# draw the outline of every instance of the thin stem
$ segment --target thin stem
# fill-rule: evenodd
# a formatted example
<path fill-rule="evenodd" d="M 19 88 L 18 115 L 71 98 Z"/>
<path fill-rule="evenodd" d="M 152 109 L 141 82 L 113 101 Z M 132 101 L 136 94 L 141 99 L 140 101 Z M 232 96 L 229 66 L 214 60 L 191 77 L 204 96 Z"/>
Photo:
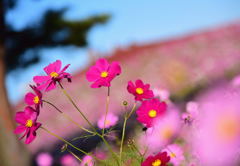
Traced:
<path fill-rule="evenodd" d="M 106 110 L 104 120 L 104 124 L 102 132 L 102 135 L 104 135 L 105 128 L 107 115 L 109 110 L 110 94 L 110 87 L 108 87 L 108 90 L 106 102 Z"/>
<path fill-rule="evenodd" d="M 122 158 L 123 144 L 125 136 L 126 127 L 127 121 L 130 117 L 134 111 L 136 106 L 136 102 L 135 102 L 132 108 L 132 109 L 129 114 L 126 114 L 124 118 L 124 122 L 123 126 L 122 135 L 120 147 L 120 162 L 122 165 Z"/>
<path fill-rule="evenodd" d="M 69 115 L 66 114 L 53 104 L 50 102 L 45 100 L 41 100 L 44 102 L 52 106 L 53 107 L 67 119 L 71 122 L 76 125 L 81 129 L 85 131 L 91 133 L 95 133 L 83 127 L 72 119 Z"/>
<path fill-rule="evenodd" d="M 118 158 L 118 157 L 113 151 L 111 147 L 102 135 L 98 133 L 96 129 L 95 128 L 86 117 L 78 107 L 67 92 L 61 84 L 62 83 L 58 82 L 62 90 L 65 95 L 69 100 L 72 104 L 82 116 L 87 122 L 89 125 L 94 131 L 94 133 L 100 137 L 109 149 L 112 154 L 116 160 L 118 165 L 119 165 Z"/>
<path fill-rule="evenodd" d="M 103 136 L 99 134 L 99 135 L 102 139 L 103 141 L 106 145 L 110 151 L 112 155 L 115 159 L 117 161 L 117 165 L 119 166 L 118 156 L 115 154 L 111 147 L 108 143 L 104 137 L 105 136 Z M 121 162 L 121 161 L 120 160 L 120 162 Z"/>
<path fill-rule="evenodd" d="M 94 131 L 95 132 L 97 133 L 97 131 L 93 125 L 91 123 L 86 117 L 81 110 L 80 110 L 71 97 L 64 88 L 60 82 L 58 82 L 64 94 L 69 100 L 76 109 L 87 122 L 89 125 Z"/>
<path fill-rule="evenodd" d="M 67 150 L 68 152 L 72 154 L 75 158 L 81 162 L 83 161 L 78 157 L 78 156 L 68 149 Z"/>
<path fill-rule="evenodd" d="M 120 148 L 120 161 L 122 165 L 122 157 L 123 145 L 125 134 L 127 119 L 127 118 L 125 115 L 124 120 L 123 128 L 121 141 Z"/>
<path fill-rule="evenodd" d="M 43 127 L 41 127 L 42 129 L 51 135 L 57 138 L 65 143 L 70 146 L 82 153 L 86 155 L 90 155 L 90 154 L 86 152 L 79 148 L 78 148 L 63 138 L 54 133 Z"/>

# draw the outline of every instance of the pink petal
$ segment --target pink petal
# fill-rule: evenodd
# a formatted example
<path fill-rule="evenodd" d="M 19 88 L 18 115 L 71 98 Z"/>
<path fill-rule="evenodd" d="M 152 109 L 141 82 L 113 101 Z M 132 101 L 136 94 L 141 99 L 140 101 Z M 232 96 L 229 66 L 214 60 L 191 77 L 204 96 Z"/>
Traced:
<path fill-rule="evenodd" d="M 129 81 L 128 84 L 127 89 L 129 93 L 135 93 L 135 87 L 132 81 Z"/>
<path fill-rule="evenodd" d="M 101 71 L 108 71 L 109 65 L 109 64 L 106 59 L 100 58 L 102 59 L 100 59 L 97 61 L 95 66 Z"/>
<path fill-rule="evenodd" d="M 27 106 L 26 108 L 25 106 L 24 112 L 26 115 L 27 117 L 28 115 L 28 119 L 29 118 L 34 121 L 35 121 L 37 117 L 37 113 L 36 110 L 29 106 Z"/>
<path fill-rule="evenodd" d="M 15 116 L 15 118 L 16 122 L 20 124 L 25 125 L 26 122 L 28 118 L 27 117 L 25 113 L 26 112 L 17 112 Z"/>
<path fill-rule="evenodd" d="M 121 68 L 118 62 L 113 62 L 110 66 L 108 71 L 110 75 L 114 75 L 115 76 L 120 74 L 121 72 Z"/>
<path fill-rule="evenodd" d="M 62 69 L 60 73 L 65 72 L 65 70 L 71 65 L 69 64 L 67 65 Z"/>
<path fill-rule="evenodd" d="M 100 71 L 94 66 L 92 66 L 88 71 L 86 74 L 86 77 L 89 82 L 92 82 L 98 80 L 100 77 Z"/>
<path fill-rule="evenodd" d="M 27 127 L 26 127 L 22 125 L 19 126 L 18 125 L 14 131 L 15 134 L 19 134 L 25 131 Z"/>
<path fill-rule="evenodd" d="M 144 87 L 144 85 L 142 81 L 143 80 L 136 80 L 135 85 L 136 83 L 136 87 L 142 87 L 140 88 Z"/>
<path fill-rule="evenodd" d="M 47 92 L 56 88 L 56 83 L 52 81 L 50 83 L 45 90 Z"/>
<path fill-rule="evenodd" d="M 60 62 L 62 61 L 58 60 L 54 62 L 45 67 L 44 70 L 48 75 L 52 73 L 52 72 L 56 72 L 59 73 L 61 68 L 62 63 Z"/>
<path fill-rule="evenodd" d="M 36 95 L 30 92 L 26 94 L 25 97 L 25 103 L 29 105 L 33 105 L 36 103 L 33 102 L 34 98 Z"/>
<path fill-rule="evenodd" d="M 102 86 L 109 87 L 110 86 L 110 82 L 108 82 L 104 79 L 100 79 L 96 81 L 90 86 L 93 88 L 100 88 Z"/>
<path fill-rule="evenodd" d="M 52 78 L 49 76 L 34 76 L 33 79 L 34 82 L 38 84 L 42 84 L 42 83 L 47 81 Z"/>

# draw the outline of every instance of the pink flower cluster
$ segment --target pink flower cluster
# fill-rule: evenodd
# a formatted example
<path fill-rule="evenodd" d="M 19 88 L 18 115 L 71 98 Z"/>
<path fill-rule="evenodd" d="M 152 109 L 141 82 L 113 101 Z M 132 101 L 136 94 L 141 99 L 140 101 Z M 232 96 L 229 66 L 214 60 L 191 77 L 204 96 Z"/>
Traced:
<path fill-rule="evenodd" d="M 28 106 L 25 107 L 24 111 L 18 112 L 16 113 L 15 118 L 16 122 L 19 124 L 13 133 L 18 134 L 24 133 L 22 137 L 19 138 L 21 139 L 25 137 L 26 137 L 25 143 L 28 144 L 32 142 L 36 137 L 36 132 L 39 127 L 41 127 L 42 124 L 38 122 L 37 121 L 40 111 L 40 110 L 43 105 L 43 97 L 42 90 L 48 91 L 52 90 L 56 88 L 56 84 L 59 83 L 65 78 L 70 82 L 71 80 L 71 76 L 70 74 L 65 72 L 65 71 L 69 66 L 70 65 L 65 66 L 61 71 L 61 68 L 62 64 L 60 60 L 55 61 L 55 62 L 50 64 L 44 68 L 45 73 L 46 71 L 47 76 L 37 76 L 33 77 L 33 81 L 37 84 L 35 85 L 30 85 L 30 86 L 33 91 L 34 92 L 28 92 L 25 96 L 25 102 Z"/>

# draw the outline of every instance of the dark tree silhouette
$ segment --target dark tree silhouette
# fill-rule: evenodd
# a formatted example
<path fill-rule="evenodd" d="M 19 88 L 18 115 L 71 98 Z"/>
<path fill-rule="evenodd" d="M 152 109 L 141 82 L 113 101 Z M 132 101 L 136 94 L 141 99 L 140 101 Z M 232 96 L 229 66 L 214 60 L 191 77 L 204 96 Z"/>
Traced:
<path fill-rule="evenodd" d="M 29 160 L 29 154 L 21 143 L 17 139 L 16 135 L 12 134 L 15 127 L 15 123 L 13 120 L 13 115 L 8 99 L 5 86 L 5 77 L 6 73 L 21 67 L 26 67 L 40 60 L 39 50 L 43 48 L 52 48 L 58 46 L 73 46 L 84 47 L 88 45 L 86 38 L 89 30 L 98 23 L 104 23 L 109 19 L 109 15 L 94 16 L 83 20 L 74 21 L 64 20 L 63 15 L 67 9 L 64 9 L 57 11 L 50 10 L 45 13 L 37 25 L 32 25 L 20 30 L 15 30 L 11 25 L 6 23 L 5 18 L 8 9 L 15 7 L 17 0 L 0 0 L 0 166 L 26 166 L 30 165 Z M 31 54 L 26 57 L 25 53 L 30 50 Z"/>

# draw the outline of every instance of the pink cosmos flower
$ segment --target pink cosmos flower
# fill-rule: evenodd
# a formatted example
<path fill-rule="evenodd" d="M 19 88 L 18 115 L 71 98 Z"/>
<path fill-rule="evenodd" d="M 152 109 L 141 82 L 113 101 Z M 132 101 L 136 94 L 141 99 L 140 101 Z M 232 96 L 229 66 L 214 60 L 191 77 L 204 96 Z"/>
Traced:
<path fill-rule="evenodd" d="M 170 144 L 172 145 L 168 145 L 167 148 L 166 148 L 162 151 L 166 151 L 170 156 L 171 157 L 170 162 L 171 163 L 175 166 L 178 166 L 182 164 L 182 163 L 185 159 L 185 157 L 184 157 L 182 148 L 179 145 L 175 144 Z"/>
<path fill-rule="evenodd" d="M 187 139 L 190 144 L 191 142 L 192 153 L 196 153 L 201 165 L 208 166 L 224 166 L 229 165 L 234 166 L 239 164 L 240 159 L 238 158 L 239 154 L 240 140 L 240 124 L 239 126 L 240 118 L 240 90 L 228 85 L 222 85 L 220 86 L 215 86 L 215 88 L 207 91 L 207 92 L 202 94 L 198 99 L 201 114 L 199 114 L 198 121 L 199 124 L 192 129 L 192 136 Z"/>
<path fill-rule="evenodd" d="M 112 126 L 116 125 L 116 122 L 117 124 L 119 118 L 117 118 L 119 117 L 111 113 L 109 113 L 109 115 L 108 113 L 106 117 L 105 128 L 109 128 Z M 98 126 L 101 130 L 102 128 L 103 130 L 104 126 L 105 115 L 101 117 L 98 121 Z"/>
<path fill-rule="evenodd" d="M 20 139 L 24 138 L 26 135 L 26 138 L 25 143 L 28 144 L 32 142 L 35 139 L 36 135 L 36 131 L 41 125 L 41 123 L 36 122 L 37 118 L 37 113 L 32 107 L 28 106 L 26 106 L 23 112 L 17 112 L 15 116 L 15 118 L 16 122 L 20 124 L 15 130 L 14 132 L 15 134 L 19 134 L 24 132 L 23 136 Z"/>
<path fill-rule="evenodd" d="M 38 165 L 39 166 L 51 166 L 53 162 L 53 158 L 49 153 L 43 152 L 45 153 L 41 153 L 37 156 L 36 161 Z"/>
<path fill-rule="evenodd" d="M 85 156 L 84 156 L 80 165 L 81 166 L 94 166 L 94 161 L 92 157 L 87 155 Z"/>
<path fill-rule="evenodd" d="M 147 128 L 152 127 L 153 122 L 158 118 L 162 116 L 163 116 L 166 111 L 167 106 L 165 102 L 160 102 L 159 99 L 150 99 L 152 100 L 147 100 L 143 101 L 141 106 L 140 106 L 136 112 L 137 116 L 137 120 L 141 123 L 143 123 Z"/>
<path fill-rule="evenodd" d="M 159 153 L 155 156 L 151 156 L 147 157 L 147 159 L 143 162 L 142 162 L 141 166 L 167 166 L 168 162 L 170 161 L 170 157 L 168 156 L 167 152 L 161 152 Z"/>
<path fill-rule="evenodd" d="M 153 92 L 153 91 L 149 89 L 150 87 L 150 85 L 149 84 L 145 84 L 141 81 L 143 80 L 136 80 L 134 85 L 132 81 L 129 81 L 128 84 L 127 88 L 128 92 L 134 95 L 135 96 L 135 100 L 140 101 L 142 101 L 144 99 L 150 99 L 154 97 Z"/>
<path fill-rule="evenodd" d="M 39 111 L 39 107 L 42 106 L 42 95 L 41 91 L 38 90 L 36 86 L 31 85 L 29 86 L 33 89 L 34 93 L 30 92 L 25 95 L 25 103 L 30 106 L 34 105 L 37 111 L 38 109 Z"/>
<path fill-rule="evenodd" d="M 112 62 L 112 64 L 109 64 L 106 59 L 101 58 L 95 63 L 97 64 L 93 66 L 87 71 L 86 76 L 86 77 L 89 82 L 93 82 L 91 86 L 93 88 L 100 88 L 101 86 L 110 87 L 111 85 L 111 81 L 117 76 L 121 74 L 121 68 L 119 64 L 119 62 Z"/>
<path fill-rule="evenodd" d="M 71 82 L 71 76 L 70 74 L 65 72 L 65 71 L 69 66 L 71 64 L 66 65 L 61 71 L 62 62 L 59 60 L 58 60 L 54 62 L 45 67 L 44 70 L 46 72 L 47 76 L 35 76 L 33 79 L 33 81 L 37 84 L 37 88 L 40 90 L 43 90 L 48 91 L 52 90 L 56 88 L 56 83 L 61 81 L 64 77 L 65 78 L 69 81 L 67 82 Z"/>

